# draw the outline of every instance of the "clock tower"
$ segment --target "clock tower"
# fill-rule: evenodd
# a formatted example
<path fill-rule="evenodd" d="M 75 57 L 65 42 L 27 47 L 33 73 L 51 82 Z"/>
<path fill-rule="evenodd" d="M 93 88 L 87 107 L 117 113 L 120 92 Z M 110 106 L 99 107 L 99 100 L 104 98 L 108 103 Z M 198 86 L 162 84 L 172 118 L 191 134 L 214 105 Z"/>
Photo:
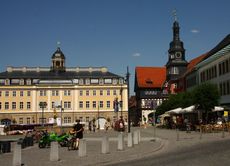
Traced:
<path fill-rule="evenodd" d="M 171 82 L 171 83 L 177 80 L 186 70 L 188 62 L 185 59 L 185 50 L 183 44 L 183 43 L 180 39 L 179 32 L 180 28 L 179 23 L 177 20 L 176 15 L 175 18 L 173 25 L 173 40 L 170 44 L 170 47 L 168 51 L 168 61 L 166 65 L 166 78 L 167 82 Z"/>

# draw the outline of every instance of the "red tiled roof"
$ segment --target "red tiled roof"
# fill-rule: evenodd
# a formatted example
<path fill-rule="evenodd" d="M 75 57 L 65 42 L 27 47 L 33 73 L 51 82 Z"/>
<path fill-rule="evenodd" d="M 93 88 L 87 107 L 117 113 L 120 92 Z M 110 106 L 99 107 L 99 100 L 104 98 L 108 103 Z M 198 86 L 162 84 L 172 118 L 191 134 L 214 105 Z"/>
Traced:
<path fill-rule="evenodd" d="M 206 54 L 203 54 L 195 58 L 190 61 L 187 67 L 187 70 L 184 75 L 186 75 L 192 71 L 193 71 L 195 66 L 205 58 L 208 54 L 209 53 L 204 53 Z"/>
<path fill-rule="evenodd" d="M 136 67 L 135 71 L 136 75 L 137 83 L 139 88 L 161 88 L 164 83 L 166 79 L 166 68 L 164 67 Z"/>

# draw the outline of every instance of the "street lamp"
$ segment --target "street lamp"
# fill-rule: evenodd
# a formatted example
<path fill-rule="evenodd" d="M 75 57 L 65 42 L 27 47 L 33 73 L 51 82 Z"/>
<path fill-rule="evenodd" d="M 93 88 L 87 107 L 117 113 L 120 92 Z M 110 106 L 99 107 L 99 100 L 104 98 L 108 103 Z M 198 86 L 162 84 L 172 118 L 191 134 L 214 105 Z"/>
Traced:
<path fill-rule="evenodd" d="M 42 127 L 44 127 L 44 108 L 46 108 L 47 104 L 46 102 L 40 102 L 39 105 L 41 109 L 42 107 Z"/>
<path fill-rule="evenodd" d="M 123 105 L 123 101 L 122 97 L 123 87 L 121 85 L 120 94 L 121 100 L 120 101 L 121 115 L 121 117 L 123 117 L 122 110 Z"/>
<path fill-rule="evenodd" d="M 99 111 L 100 101 L 98 101 L 98 111 L 97 109 L 98 113 L 97 117 L 98 115 L 98 130 L 100 130 L 99 115 Z"/>
<path fill-rule="evenodd" d="M 130 118 L 129 104 L 129 79 L 130 75 L 128 65 L 127 67 L 126 79 L 127 85 L 127 92 L 128 92 L 127 96 L 128 106 L 127 105 L 128 109 L 128 131 L 130 134 L 130 121 L 131 123 Z"/>

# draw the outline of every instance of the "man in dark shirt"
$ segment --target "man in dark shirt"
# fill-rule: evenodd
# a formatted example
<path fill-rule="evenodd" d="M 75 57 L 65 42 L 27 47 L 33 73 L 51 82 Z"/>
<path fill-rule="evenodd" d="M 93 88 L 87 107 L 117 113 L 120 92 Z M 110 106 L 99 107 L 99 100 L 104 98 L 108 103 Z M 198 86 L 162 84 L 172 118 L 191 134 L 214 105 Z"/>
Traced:
<path fill-rule="evenodd" d="M 77 150 L 79 146 L 79 140 L 83 138 L 83 133 L 84 129 L 82 124 L 80 124 L 80 120 L 76 120 L 77 124 L 74 125 L 74 130 L 76 138 L 76 144 L 75 142 L 76 148 Z"/>

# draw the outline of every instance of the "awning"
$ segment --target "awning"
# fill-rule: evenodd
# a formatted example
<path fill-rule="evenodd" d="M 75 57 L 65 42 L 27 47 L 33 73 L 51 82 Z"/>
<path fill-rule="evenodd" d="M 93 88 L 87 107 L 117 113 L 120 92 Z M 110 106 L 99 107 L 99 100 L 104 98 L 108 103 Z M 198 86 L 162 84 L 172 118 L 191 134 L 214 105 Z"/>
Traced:
<path fill-rule="evenodd" d="M 195 105 L 194 105 L 187 107 L 183 109 L 182 108 L 182 113 L 192 113 L 196 112 L 195 107 L 196 109 Z"/>
<path fill-rule="evenodd" d="M 182 113 L 182 108 L 180 106 L 179 108 L 173 109 L 166 112 L 166 113 L 171 114 L 178 114 Z"/>
<path fill-rule="evenodd" d="M 224 107 L 219 106 L 215 106 L 213 110 L 212 108 L 212 112 L 224 111 Z"/>

